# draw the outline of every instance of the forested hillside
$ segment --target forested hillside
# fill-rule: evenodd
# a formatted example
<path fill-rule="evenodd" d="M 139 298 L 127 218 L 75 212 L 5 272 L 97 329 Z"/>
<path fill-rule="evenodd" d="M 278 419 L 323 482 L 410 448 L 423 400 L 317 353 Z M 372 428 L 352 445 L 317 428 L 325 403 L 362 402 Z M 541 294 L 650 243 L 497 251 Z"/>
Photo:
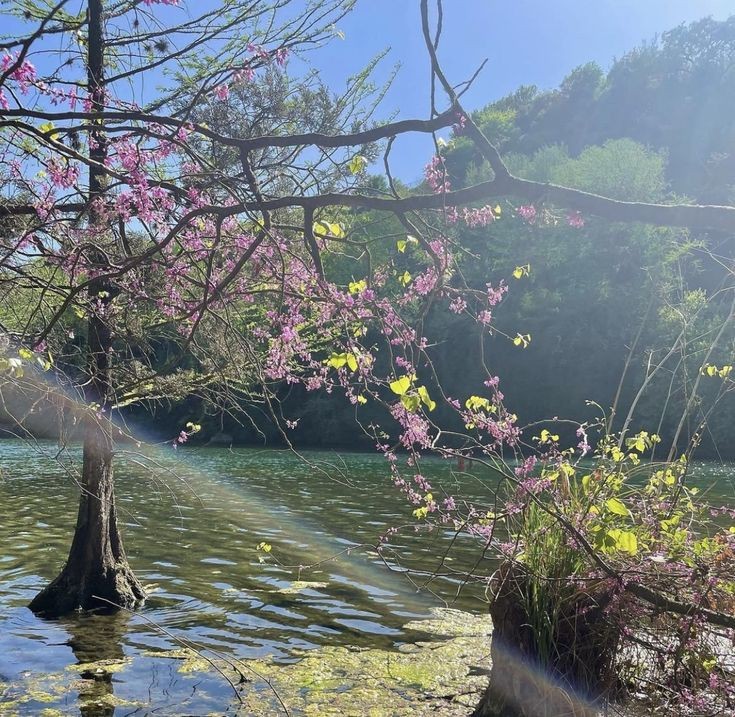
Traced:
<path fill-rule="evenodd" d="M 646 389 L 635 407 L 634 423 L 674 435 L 683 413 L 689 434 L 694 432 L 721 386 L 704 378 L 695 386 L 703 363 L 726 365 L 732 362 L 731 297 L 723 290 L 731 285 L 732 236 L 712 234 L 692 236 L 677 230 L 618 225 L 590 218 L 578 228 L 532 216 L 524 229 L 498 221 L 489 232 L 467 231 L 462 238 L 480 261 L 467 263 L 477 280 L 510 273 L 515 265 L 531 264 L 529 282 L 513 288 L 497 317 L 508 333 L 530 334 L 533 340 L 524 352 L 513 351 L 506 341 L 494 341 L 490 352 L 504 381 L 509 402 L 525 420 L 578 414 L 586 398 L 611 408 L 631 348 L 630 362 L 616 414 L 621 422 L 647 377 Z M 575 187 L 629 201 L 670 202 L 682 197 L 711 204 L 732 202 L 735 179 L 735 17 L 723 23 L 707 20 L 676 29 L 619 59 L 606 74 L 592 63 L 572 71 L 557 90 L 544 92 L 529 86 L 475 113 L 486 133 L 496 139 L 513 172 L 523 177 Z M 447 148 L 447 167 L 459 185 L 491 173 L 461 136 Z M 706 440 L 702 450 L 731 452 L 728 435 L 733 403 L 723 396 L 708 425 L 716 441 Z"/>
<path fill-rule="evenodd" d="M 507 403 L 524 424 L 552 417 L 609 415 L 615 402 L 617 426 L 621 426 L 633 404 L 632 428 L 647 427 L 671 439 L 685 414 L 680 439 L 690 436 L 717 398 L 699 455 L 733 455 L 729 433 L 734 405 L 718 380 L 699 374 L 705 358 L 710 365 L 729 365 L 733 351 L 729 264 L 723 257 L 732 256 L 732 237 L 715 233 L 691 235 L 683 230 L 616 224 L 587 216 L 571 223 L 536 206 L 525 222 L 505 221 L 520 204 L 511 197 L 500 203 L 500 218 L 488 227 L 454 229 L 466 253 L 463 280 L 477 287 L 505 280 L 510 287 L 494 318 L 496 330 L 484 338 L 486 364 L 502 378 Z M 711 204 L 732 202 L 735 167 L 735 17 L 723 23 L 707 19 L 678 28 L 618 59 L 607 72 L 593 63 L 574 69 L 556 90 L 544 91 L 528 85 L 474 113 L 474 119 L 497 145 L 513 173 L 526 178 L 572 186 L 626 200 L 668 203 L 685 198 Z M 290 436 L 299 444 L 359 448 L 370 444 L 349 419 L 355 410 L 340 397 L 311 394 L 284 386 L 278 393 L 285 399 L 284 413 L 305 418 Z M 445 340 L 433 348 L 436 369 L 448 394 L 462 397 L 476 381 L 478 338 L 473 323 L 437 305 L 427 319 Z M 458 127 L 441 150 L 453 188 L 493 176 Z M 241 441 L 279 440 L 262 405 L 250 408 L 257 429 L 220 417 L 203 417 L 203 439 L 221 431 Z M 381 235 L 389 232 L 364 213 L 352 218 L 353 231 Z M 396 267 L 411 271 L 411 246 L 392 247 Z M 339 257 L 331 261 L 333 271 L 350 272 L 350 263 Z M 197 408 L 191 400 L 173 411 L 187 417 Z M 517 282 L 512 276 L 515 268 L 528 265 L 530 272 Z M 512 343 L 518 334 L 532 337 L 525 349 Z M 369 421 L 369 407 L 360 407 L 364 422 Z"/>
<path fill-rule="evenodd" d="M 590 146 L 601 145 L 611 139 L 628 138 L 666 154 L 667 160 L 666 178 L 672 191 L 709 204 L 731 201 L 735 172 L 733 115 L 735 111 L 735 17 L 723 22 L 707 19 L 675 29 L 619 58 L 606 73 L 592 62 L 573 70 L 555 91 L 542 91 L 529 85 L 475 113 L 476 117 L 504 153 L 521 151 L 527 153 L 555 145 L 563 145 L 574 157 Z M 455 171 L 466 172 L 473 162 L 469 144 L 457 148 Z"/>

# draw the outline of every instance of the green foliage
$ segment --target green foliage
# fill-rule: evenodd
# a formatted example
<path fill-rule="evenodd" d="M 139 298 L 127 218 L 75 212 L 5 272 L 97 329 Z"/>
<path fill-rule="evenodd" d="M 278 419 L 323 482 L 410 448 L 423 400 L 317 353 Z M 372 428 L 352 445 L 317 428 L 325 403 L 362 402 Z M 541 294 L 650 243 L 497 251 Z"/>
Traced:
<path fill-rule="evenodd" d="M 638 680 L 642 669 L 650 679 L 657 671 L 660 682 L 671 678 L 681 660 L 689 664 L 690 679 L 706 681 L 715 664 L 703 665 L 712 656 L 706 630 L 689 632 L 688 617 L 668 617 L 668 633 L 657 608 L 632 602 L 611 574 L 626 575 L 632 580 L 643 580 L 657 592 L 698 604 L 698 596 L 707 593 L 708 605 L 731 605 L 735 587 L 729 532 L 735 529 L 712 523 L 708 505 L 687 482 L 687 459 L 664 463 L 644 462 L 661 439 L 657 435 L 642 431 L 630 437 L 604 435 L 591 461 L 573 461 L 574 449 L 550 449 L 532 475 L 526 474 L 514 493 L 519 506 L 502 520 L 509 536 L 505 578 L 512 586 L 502 600 L 518 600 L 522 606 L 521 618 L 531 629 L 522 639 L 532 640 L 531 652 L 545 669 L 576 687 L 593 688 L 584 657 L 574 657 L 590 648 L 606 656 L 615 678 L 626 679 L 630 665 L 623 646 L 630 635 L 647 635 L 666 644 L 682 629 L 685 635 L 674 658 L 656 662 L 644 652 L 638 653 L 631 677 Z M 545 429 L 538 442 L 545 445 L 560 437 Z M 643 646 L 653 654 L 659 647 Z"/>
<path fill-rule="evenodd" d="M 610 406 L 630 348 L 641 331 L 619 402 L 623 407 L 634 398 L 633 387 L 642 383 L 653 358 L 663 356 L 685 326 L 686 334 L 679 352 L 648 383 L 646 394 L 636 405 L 636 419 L 656 425 L 668 437 L 687 403 L 686 376 L 699 373 L 698 360 L 728 310 L 726 293 L 715 293 L 726 272 L 707 255 L 712 240 L 677 230 L 638 225 L 617 225 L 586 216 L 583 230 L 567 226 L 562 212 L 539 206 L 536 222 L 500 221 L 485 229 L 458 228 L 458 239 L 467 252 L 462 278 L 477 289 L 497 276 L 525 276 L 522 266 L 534 266 L 525 283 L 513 288 L 494 318 L 495 338 L 485 337 L 485 354 L 492 357 L 493 372 L 503 377 L 508 404 L 525 422 L 552 415 L 584 415 L 586 399 Z M 659 122 L 662 108 L 649 99 L 632 108 L 614 126 L 609 120 L 609 96 L 621 87 L 661 81 L 644 59 L 655 59 L 655 65 L 680 63 L 669 51 L 671 43 L 690 36 L 692 47 L 716 34 L 729 47 L 735 47 L 735 23 L 704 23 L 665 37 L 661 43 L 625 57 L 606 77 L 597 66 L 587 65 L 573 72 L 555 92 L 541 93 L 528 86 L 474 114 L 481 127 L 486 122 L 490 138 L 500 147 L 511 172 L 524 178 L 574 187 L 628 201 L 670 202 L 683 187 L 699 198 L 703 190 L 692 191 L 690 177 L 681 176 L 677 153 L 692 145 L 693 127 L 683 127 L 670 143 L 640 129 Z M 447 343 L 437 353 L 437 361 L 449 375 L 448 393 L 461 395 L 463 380 L 452 381 L 455 374 L 472 381 L 472 368 L 466 358 L 475 333 L 454 316 L 440 318 L 437 311 L 431 319 L 446 325 Z M 466 149 L 466 140 L 460 136 L 443 150 L 454 186 L 484 181 L 493 175 L 488 165 Z M 729 365 L 726 349 L 734 333 L 730 329 L 722 338 L 714 365 Z M 729 81 L 723 62 L 708 77 L 714 83 Z M 710 52 L 690 50 L 694 63 L 703 62 Z M 662 407 L 668 415 L 659 426 Z M 713 120 L 724 126 L 724 114 Z M 508 346 L 502 335 L 514 337 Z M 510 197 L 511 206 L 523 203 Z M 722 405 L 733 404 L 726 395 Z M 699 92 L 715 92 L 712 86 Z M 511 349 L 525 346 L 523 353 Z"/>

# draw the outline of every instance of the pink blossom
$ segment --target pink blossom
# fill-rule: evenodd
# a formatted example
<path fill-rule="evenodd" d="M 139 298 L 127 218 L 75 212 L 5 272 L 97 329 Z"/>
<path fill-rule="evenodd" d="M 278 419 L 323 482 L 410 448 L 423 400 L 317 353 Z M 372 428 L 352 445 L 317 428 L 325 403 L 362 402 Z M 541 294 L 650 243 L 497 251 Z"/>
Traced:
<path fill-rule="evenodd" d="M 229 85 L 225 83 L 215 86 L 213 91 L 215 96 L 218 100 L 223 101 L 227 100 L 230 92 Z"/>
<path fill-rule="evenodd" d="M 577 228 L 581 228 L 585 226 L 585 221 L 579 211 L 574 211 L 567 214 L 567 223 L 570 227 Z"/>
<path fill-rule="evenodd" d="M 253 80 L 255 76 L 255 72 L 250 66 L 246 66 L 234 72 L 232 79 L 233 83 L 242 84 Z"/>
<path fill-rule="evenodd" d="M 411 285 L 411 290 L 416 294 L 423 296 L 427 295 L 435 288 L 437 281 L 436 273 L 434 269 L 430 269 L 417 276 L 416 277 Z"/>
<path fill-rule="evenodd" d="M 447 176 L 443 158 L 439 156 L 434 156 L 425 168 L 425 178 L 431 189 L 436 193 L 450 192 L 451 186 Z"/>
<path fill-rule="evenodd" d="M 588 442 L 588 437 L 586 432 L 583 426 L 580 426 L 576 432 L 577 437 L 581 439 L 577 447 L 583 457 L 585 455 L 590 451 L 591 448 Z"/>
<path fill-rule="evenodd" d="M 507 286 L 502 280 L 497 287 L 493 287 L 491 283 L 486 284 L 488 304 L 493 307 L 500 303 L 505 293 L 509 290 Z"/>
<path fill-rule="evenodd" d="M 79 178 L 79 167 L 75 165 L 60 160 L 53 157 L 47 164 L 48 172 L 52 183 L 56 186 L 62 188 L 72 188 Z"/>
<path fill-rule="evenodd" d="M 493 209 L 490 205 L 488 205 L 478 208 L 463 208 L 463 218 L 468 227 L 473 228 L 483 226 L 487 226 L 495 220 L 495 215 Z"/>
<path fill-rule="evenodd" d="M 3 72 L 10 72 L 9 78 L 17 83 L 22 95 L 28 92 L 29 86 L 36 82 L 37 76 L 35 68 L 32 63 L 26 60 L 21 61 L 19 65 L 11 70 L 10 68 L 18 62 L 19 56 L 18 54 L 13 55 L 5 54 L 0 62 L 0 69 Z"/>
<path fill-rule="evenodd" d="M 517 478 L 524 479 L 530 476 L 534 469 L 537 463 L 537 460 L 535 456 L 530 456 L 524 460 L 521 464 L 514 469 L 514 472 Z"/>
<path fill-rule="evenodd" d="M 466 125 L 467 119 L 465 115 L 460 112 L 456 112 L 456 121 L 453 128 L 454 133 L 458 135 L 462 133 Z"/>
<path fill-rule="evenodd" d="M 449 306 L 450 310 L 454 313 L 459 314 L 466 310 L 467 304 L 465 300 L 461 296 L 457 296 L 452 301 Z"/>
<path fill-rule="evenodd" d="M 421 490 L 425 492 L 429 492 L 432 490 L 432 486 L 424 476 L 420 474 L 416 474 L 414 477 L 414 482 Z"/>
<path fill-rule="evenodd" d="M 534 223 L 537 217 L 537 212 L 536 208 L 532 205 L 523 205 L 518 208 L 518 212 L 519 216 L 529 223 Z"/>

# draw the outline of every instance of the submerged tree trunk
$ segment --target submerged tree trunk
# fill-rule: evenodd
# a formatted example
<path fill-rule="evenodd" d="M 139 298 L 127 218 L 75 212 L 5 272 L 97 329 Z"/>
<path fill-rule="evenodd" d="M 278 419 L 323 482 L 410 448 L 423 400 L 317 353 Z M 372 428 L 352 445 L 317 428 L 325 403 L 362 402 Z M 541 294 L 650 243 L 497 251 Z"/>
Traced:
<path fill-rule="evenodd" d="M 75 610 L 110 605 L 97 597 L 127 608 L 134 606 L 145 597 L 142 586 L 132 573 L 126 559 L 117 522 L 114 493 L 112 424 L 109 418 L 110 378 L 113 345 L 109 319 L 113 287 L 103 278 L 90 283 L 88 294 L 91 306 L 88 324 L 87 348 L 89 376 L 87 396 L 88 403 L 99 406 L 99 416 L 90 415 L 86 420 L 83 450 L 82 489 L 75 533 L 67 562 L 62 571 L 29 605 L 33 611 L 47 615 L 59 615 Z M 88 86 L 92 113 L 101 115 L 105 101 L 104 74 L 103 0 L 88 0 Z M 88 219 L 90 229 L 99 231 L 101 239 L 107 233 L 94 208 L 95 203 L 104 193 L 104 168 L 107 152 L 103 121 L 101 117 L 92 122 L 90 128 Z M 105 250 L 95 246 L 90 254 L 101 274 L 107 267 Z"/>
<path fill-rule="evenodd" d="M 128 565 L 118 528 L 114 494 L 112 458 L 113 454 L 109 428 L 94 421 L 90 421 L 85 435 L 83 466 L 83 488 L 78 511 L 77 524 L 67 563 L 61 572 L 29 605 L 33 611 L 50 616 L 60 615 L 80 608 L 85 609 L 102 606 L 110 608 L 109 604 L 95 598 L 103 598 L 123 607 L 132 608 L 145 597 L 144 591 Z"/>

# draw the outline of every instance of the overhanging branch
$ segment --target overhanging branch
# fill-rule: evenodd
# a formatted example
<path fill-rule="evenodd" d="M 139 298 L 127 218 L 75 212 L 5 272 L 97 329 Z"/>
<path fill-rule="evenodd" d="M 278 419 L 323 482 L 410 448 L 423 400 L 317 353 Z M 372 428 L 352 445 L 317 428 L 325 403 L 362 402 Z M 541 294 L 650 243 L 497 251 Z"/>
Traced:
<path fill-rule="evenodd" d="M 271 198 L 228 206 L 210 206 L 199 209 L 197 215 L 229 216 L 247 212 L 256 212 L 298 207 L 314 209 L 332 207 L 342 207 L 400 213 L 444 208 L 504 197 L 511 197 L 530 202 L 550 202 L 582 213 L 620 222 L 638 222 L 661 226 L 680 227 L 694 230 L 735 232 L 735 206 L 663 204 L 623 201 L 575 189 L 518 178 L 510 175 L 442 194 L 417 194 L 395 199 L 358 194 L 335 193 L 301 196 L 296 195 Z M 36 214 L 34 205 L 6 203 L 0 206 L 0 216 L 19 216 Z M 84 212 L 85 206 L 79 203 L 67 203 L 54 208 L 56 212 L 69 213 Z"/>

